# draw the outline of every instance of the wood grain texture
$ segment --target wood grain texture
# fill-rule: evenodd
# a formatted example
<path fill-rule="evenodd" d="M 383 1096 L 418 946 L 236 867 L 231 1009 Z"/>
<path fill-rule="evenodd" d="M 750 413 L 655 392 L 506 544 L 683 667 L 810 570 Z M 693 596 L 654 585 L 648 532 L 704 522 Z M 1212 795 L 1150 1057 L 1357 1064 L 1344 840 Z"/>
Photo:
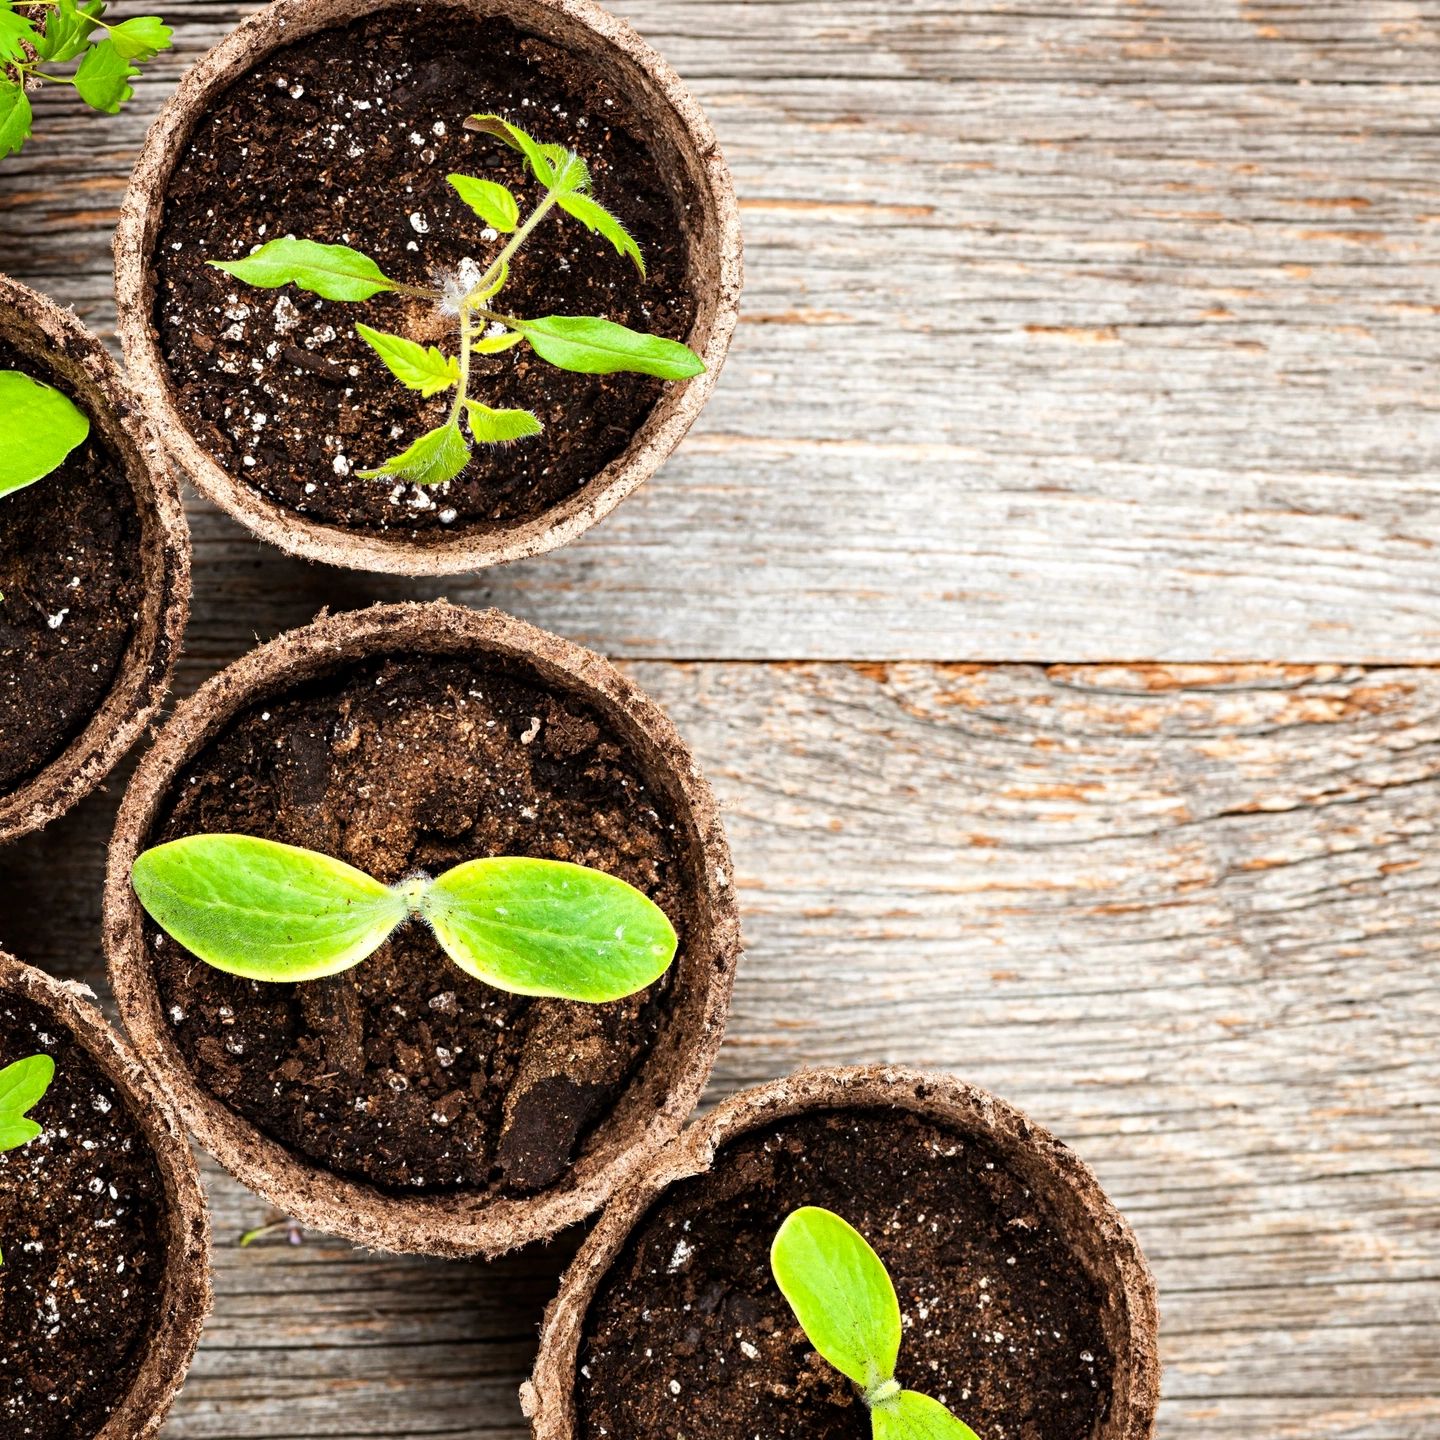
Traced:
<path fill-rule="evenodd" d="M 1440 671 L 1418 668 L 738 664 L 644 662 L 627 667 L 672 712 L 726 804 L 749 945 L 711 1098 L 808 1063 L 901 1060 L 951 1069 L 1012 1099 L 1077 1147 L 1137 1229 L 1160 1283 L 1165 1375 L 1161 1433 L 1220 1440 L 1268 1435 L 1336 1440 L 1409 1440 L 1440 1435 L 1440 832 Z M 367 1257 L 327 1240 L 240 1252 L 234 1238 L 264 1217 L 258 1203 L 211 1170 L 218 1242 L 217 1315 L 166 1433 L 190 1440 L 271 1436 L 522 1436 L 515 1391 L 569 1242 L 488 1268 Z M 98 877 L 113 800 L 102 798 L 9 852 L 0 888 L 1 942 L 61 973 L 93 977 Z M 186 662 L 187 689 L 217 656 Z"/>
<path fill-rule="evenodd" d="M 1166 1373 L 1161 1432 L 1209 1440 L 1440 1440 L 1440 670 L 1440 609 L 1436 313 L 1440 313 L 1440 9 L 1412 0 L 1090 0 L 1063 6 L 1039 0 L 629 0 L 621 7 L 689 79 L 717 125 L 743 197 L 750 265 L 745 320 L 717 396 L 675 460 L 583 542 L 555 556 L 467 580 L 411 584 L 307 567 L 263 548 L 209 507 L 193 504 L 197 595 L 180 690 L 320 607 L 428 594 L 501 605 L 620 657 L 675 716 L 726 803 L 750 945 L 711 1099 L 803 1064 L 888 1059 L 948 1067 L 1011 1098 L 1077 1146 L 1134 1223 L 1161 1282 Z M 522 1440 L 516 1389 L 572 1239 L 489 1266 L 374 1258 L 320 1237 L 240 1251 L 235 1237 L 266 1216 L 256 1200 L 209 1166 L 217 1236 L 217 1311 L 166 1435 L 192 1440 L 462 1436 Z M 109 331 L 108 234 L 141 132 L 181 69 L 245 11 L 205 0 L 167 8 L 183 43 L 152 70 L 127 116 L 101 121 L 43 95 L 35 145 L 0 171 L 0 267 L 57 295 Z M 69 818 L 7 850 L 0 871 L 0 942 L 58 973 L 96 981 L 101 859 L 122 774 Z M 1079 664 L 1128 656 L 1202 661 L 1194 666 Z"/>
<path fill-rule="evenodd" d="M 1440 294 L 1440 13 L 1415 3 L 1022 3 L 733 0 L 634 0 L 625 10 L 666 52 L 709 109 L 735 172 L 749 241 L 745 320 L 717 394 L 682 452 L 616 515 L 562 555 L 446 587 L 453 598 L 496 601 L 614 653 L 649 657 L 780 658 L 1432 660 L 1440 656 L 1436 294 Z M 139 135 L 182 67 L 244 11 L 208 2 L 174 8 L 182 45 L 148 72 L 132 109 L 113 121 L 78 114 L 62 94 L 40 96 L 37 140 L 0 174 L 0 268 L 45 285 L 103 329 L 110 320 L 107 238 Z M 263 592 L 274 582 L 250 541 L 222 519 L 197 511 L 197 560 Z"/>

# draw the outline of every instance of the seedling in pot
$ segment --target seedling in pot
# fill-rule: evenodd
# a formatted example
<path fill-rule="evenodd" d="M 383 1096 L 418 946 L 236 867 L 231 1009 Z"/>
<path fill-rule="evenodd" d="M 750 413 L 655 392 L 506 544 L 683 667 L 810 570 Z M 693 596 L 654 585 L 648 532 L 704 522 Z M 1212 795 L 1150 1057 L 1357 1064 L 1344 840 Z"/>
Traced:
<path fill-rule="evenodd" d="M 172 30 L 155 16 L 141 16 L 112 24 L 103 19 L 107 6 L 99 0 L 5 0 L 0 0 L 0 159 L 20 150 L 31 133 L 33 114 L 27 91 L 44 84 L 70 85 L 92 109 L 114 115 L 133 94 L 132 81 L 141 74 L 138 67 L 171 45 Z M 73 73 L 63 73 L 53 67 L 80 61 Z"/>
<path fill-rule="evenodd" d="M 0 370 L 0 498 L 30 485 L 52 473 L 89 434 L 89 419 L 62 392 L 17 370 Z"/>
<path fill-rule="evenodd" d="M 457 324 L 457 354 L 356 323 L 356 331 L 402 384 L 426 398 L 454 391 L 446 422 L 418 437 L 400 454 L 359 475 L 395 478 L 419 485 L 441 484 L 456 477 L 471 459 L 472 444 L 503 444 L 539 434 L 543 424 L 530 409 L 493 409 L 471 395 L 474 356 L 495 356 L 525 342 L 544 361 L 560 369 L 587 374 L 638 373 L 679 381 L 703 372 L 704 362 L 682 343 L 632 330 L 604 318 L 556 315 L 526 318 L 509 313 L 499 297 L 510 276 L 511 265 L 535 229 L 557 208 L 604 237 L 645 276 L 642 251 L 619 219 L 592 197 L 589 167 L 578 154 L 561 145 L 538 142 L 519 127 L 493 115 L 473 115 L 465 128 L 494 136 L 522 154 L 529 172 L 543 189 L 542 197 L 522 222 L 518 198 L 501 183 L 462 174 L 447 177 L 459 196 L 491 230 L 510 236 L 489 265 L 446 277 L 442 289 L 411 285 L 387 277 L 372 258 L 349 247 L 287 237 L 269 241 L 243 260 L 209 262 L 246 283 L 266 289 L 291 284 L 329 300 L 360 303 L 386 291 L 432 301 Z"/>
<path fill-rule="evenodd" d="M 149 916 L 172 938 L 216 969 L 259 981 L 305 982 L 344 971 L 363 961 L 412 915 L 428 923 L 445 955 L 473 977 L 510 993 L 598 1003 L 611 1002 L 647 987 L 669 967 L 678 945 L 675 931 L 659 907 L 626 882 L 595 869 L 563 862 L 519 857 L 484 858 L 458 864 L 434 879 L 420 873 L 388 886 L 353 866 L 315 851 L 250 836 L 206 833 L 169 842 L 143 852 L 132 866 L 132 886 Z"/>
<path fill-rule="evenodd" d="M 874 1440 L 978 1440 L 973 1431 L 930 1396 L 902 1388 L 894 1375 L 903 1333 L 896 1291 L 882 1261 L 862 1235 L 841 1217 L 824 1208 L 806 1206 L 792 1212 L 779 1229 L 771 1248 L 772 1273 L 808 1339 L 823 1358 L 853 1382 L 869 1410 Z"/>
<path fill-rule="evenodd" d="M 55 1068 L 53 1059 L 47 1054 L 35 1054 L 12 1063 L 0 1071 L 0 1151 L 6 1151 L 24 1146 L 44 1132 L 41 1126 L 26 1115 L 44 1096 L 54 1076 Z"/>

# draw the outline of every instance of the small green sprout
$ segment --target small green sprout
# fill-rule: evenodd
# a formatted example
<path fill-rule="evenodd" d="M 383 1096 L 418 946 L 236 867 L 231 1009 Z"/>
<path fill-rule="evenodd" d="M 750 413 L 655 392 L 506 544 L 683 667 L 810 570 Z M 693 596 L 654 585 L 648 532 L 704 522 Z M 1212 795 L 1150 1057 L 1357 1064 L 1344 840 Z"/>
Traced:
<path fill-rule="evenodd" d="M 54 1060 L 47 1054 L 35 1054 L 12 1063 L 0 1070 L 0 1151 L 6 1151 L 24 1146 L 43 1133 L 42 1127 L 26 1115 L 43 1097 L 55 1074 Z"/>
<path fill-rule="evenodd" d="M 874 1440 L 978 1440 L 973 1431 L 930 1396 L 903 1389 L 894 1375 L 903 1333 L 896 1291 L 882 1261 L 863 1236 L 841 1217 L 823 1208 L 807 1206 L 791 1212 L 780 1228 L 771 1247 L 772 1273 L 808 1339 L 823 1358 L 858 1386 L 870 1414 Z"/>
<path fill-rule="evenodd" d="M 337 974 L 364 960 L 412 915 L 427 922 L 448 958 L 473 977 L 510 993 L 604 1004 L 644 989 L 669 968 L 679 940 L 661 909 L 628 883 L 598 870 L 563 862 L 517 857 L 484 858 L 461 863 L 433 879 L 421 873 L 387 886 L 357 868 L 319 852 L 249 836 L 206 833 L 169 842 L 143 852 L 132 866 L 132 886 L 148 914 L 168 935 L 217 970 L 260 981 L 300 982 Z"/>
<path fill-rule="evenodd" d="M 0 159 L 19 151 L 31 134 L 33 114 L 27 91 L 43 83 L 71 85 L 89 107 L 113 115 L 134 95 L 130 82 L 142 73 L 136 68 L 170 46 L 172 30 L 155 16 L 143 16 L 112 24 L 102 18 L 107 8 L 103 0 L 87 0 L 78 6 L 75 0 L 0 0 Z M 57 73 L 52 67 L 80 60 L 73 74 Z"/>
<path fill-rule="evenodd" d="M 17 370 L 0 370 L 0 497 L 33 484 L 58 468 L 73 449 L 86 439 L 90 429 L 88 417 L 62 392 Z"/>
<path fill-rule="evenodd" d="M 372 258 L 346 246 L 293 238 L 272 239 L 244 259 L 208 263 L 248 284 L 265 289 L 291 284 L 329 300 L 357 303 L 388 292 L 429 300 L 457 319 L 458 354 L 446 355 L 439 348 L 359 324 L 354 328 L 401 384 L 427 398 L 454 390 L 446 423 L 416 438 L 403 452 L 358 475 L 370 478 L 393 476 L 418 485 L 440 484 L 455 478 L 470 461 L 473 445 L 508 443 L 541 433 L 541 420 L 528 409 L 493 409 L 471 395 L 472 356 L 493 356 L 524 342 L 545 361 L 559 369 L 587 374 L 640 373 L 668 380 L 689 379 L 706 369 L 697 355 L 680 342 L 634 331 L 601 317 L 548 316 L 523 319 L 501 308 L 497 297 L 509 279 L 511 263 L 537 226 L 557 207 L 603 237 L 645 274 L 640 248 L 619 219 L 592 197 L 590 171 L 579 155 L 561 145 L 536 142 L 527 132 L 495 115 L 473 115 L 465 128 L 494 136 L 521 153 L 544 194 L 523 223 L 517 198 L 503 184 L 463 174 L 448 175 L 450 185 L 487 227 L 510 237 L 483 271 L 458 274 L 442 289 L 411 285 L 388 278 Z"/>

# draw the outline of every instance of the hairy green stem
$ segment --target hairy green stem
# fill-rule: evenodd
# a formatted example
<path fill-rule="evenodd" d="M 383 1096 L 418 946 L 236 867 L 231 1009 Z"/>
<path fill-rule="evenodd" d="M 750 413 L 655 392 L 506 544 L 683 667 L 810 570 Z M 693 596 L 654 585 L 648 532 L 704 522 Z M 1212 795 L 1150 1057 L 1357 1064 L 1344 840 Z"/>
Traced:
<path fill-rule="evenodd" d="M 517 229 L 478 282 L 473 287 L 462 302 L 462 311 L 468 308 L 476 308 L 479 299 L 500 274 L 536 227 L 558 201 L 558 192 L 549 191 L 524 223 Z"/>
<path fill-rule="evenodd" d="M 448 424 L 457 424 L 468 396 L 468 387 L 471 365 L 471 349 L 473 334 L 471 323 L 472 310 L 463 303 L 460 309 L 460 351 L 459 358 L 460 376 L 456 389 L 456 398 L 451 411 Z"/>

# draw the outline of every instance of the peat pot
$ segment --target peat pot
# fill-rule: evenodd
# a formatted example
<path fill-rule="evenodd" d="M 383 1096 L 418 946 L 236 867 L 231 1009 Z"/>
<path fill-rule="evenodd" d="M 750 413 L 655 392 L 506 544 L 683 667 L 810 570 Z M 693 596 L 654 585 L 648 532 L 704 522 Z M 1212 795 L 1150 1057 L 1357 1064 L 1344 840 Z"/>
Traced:
<path fill-rule="evenodd" d="M 579 1221 L 681 1127 L 700 1095 L 721 1037 L 740 946 L 729 855 L 711 791 L 664 712 L 600 657 L 513 618 L 437 602 L 380 606 L 323 619 L 263 646 L 217 675 L 178 707 L 139 766 L 122 804 L 110 852 L 103 926 L 112 982 L 132 1042 L 206 1148 L 256 1193 L 305 1223 L 383 1250 L 495 1255 Z M 296 985 L 241 979 L 200 962 L 149 922 L 130 887 L 131 866 L 142 849 L 193 833 L 245 833 L 325 852 L 388 884 L 489 855 L 526 855 L 592 865 L 639 887 L 667 913 L 681 940 L 675 961 L 659 980 L 630 998 L 597 1005 L 516 996 L 486 985 L 446 959 L 429 928 L 412 921 L 352 970 Z"/>
<path fill-rule="evenodd" d="M 151 129 L 131 179 L 115 240 L 116 290 L 124 351 L 157 432 L 202 492 L 261 537 L 296 555 L 357 569 L 421 575 L 462 572 L 550 550 L 577 537 L 651 476 L 681 440 L 715 385 L 736 320 L 742 270 L 738 212 L 728 172 L 707 119 L 666 63 L 625 24 L 588 0 L 279 0 L 245 21 L 192 68 Z M 648 268 L 643 279 L 610 242 L 559 211 L 545 217 L 516 258 L 498 305 L 519 316 L 596 315 L 690 345 L 707 368 L 691 380 L 571 373 L 547 365 L 527 348 L 473 357 L 470 395 L 492 407 L 532 409 L 545 430 L 511 444 L 479 446 L 460 475 L 435 487 L 361 476 L 443 421 L 449 398 L 404 389 L 355 330 L 356 322 L 458 355 L 455 310 L 400 292 L 342 304 L 294 288 L 253 289 L 207 263 L 237 260 L 285 235 L 364 251 L 393 281 L 454 291 L 497 257 L 503 238 L 466 204 L 446 178 L 454 172 L 508 185 L 526 215 L 542 193 L 514 150 L 464 126 L 472 112 L 498 112 L 546 141 L 573 147 L 591 166 L 595 198 L 616 212 L 638 241 Z"/>
<path fill-rule="evenodd" d="M 1153 1281 L 1134 1237 L 1086 1167 L 1066 1146 L 1007 1103 L 949 1076 L 885 1067 L 808 1071 L 738 1094 L 688 1130 L 617 1194 L 584 1244 L 546 1315 L 536 1367 L 521 1396 L 537 1440 L 655 1440 L 680 1433 L 693 1440 L 866 1440 L 871 1426 L 856 1389 L 814 1354 L 770 1274 L 769 1247 L 785 1216 L 804 1204 L 839 1212 L 868 1238 L 892 1275 L 905 1319 L 897 1380 L 944 1403 L 979 1434 L 1082 1440 L 1148 1440 L 1158 1399 L 1157 1314 Z"/>

